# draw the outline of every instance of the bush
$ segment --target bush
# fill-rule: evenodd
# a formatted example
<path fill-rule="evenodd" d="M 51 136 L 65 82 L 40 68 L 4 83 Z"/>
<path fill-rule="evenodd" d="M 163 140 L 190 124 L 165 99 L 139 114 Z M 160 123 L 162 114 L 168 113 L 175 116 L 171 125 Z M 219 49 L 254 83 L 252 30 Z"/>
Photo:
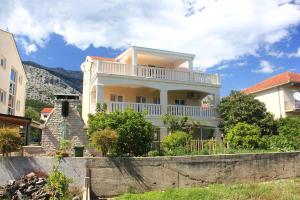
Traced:
<path fill-rule="evenodd" d="M 117 135 L 116 132 L 110 129 L 103 129 L 105 130 L 100 130 L 92 134 L 90 138 L 91 144 L 96 148 L 102 152 L 105 157 L 109 151 L 113 151 L 113 146 L 117 139 Z"/>
<path fill-rule="evenodd" d="M 159 156 L 160 155 L 159 151 L 155 150 L 150 151 L 148 152 L 148 156 L 153 157 Z"/>
<path fill-rule="evenodd" d="M 270 137 L 270 143 L 269 145 L 271 149 L 288 150 L 299 150 L 300 148 L 300 118 L 294 117 L 285 117 L 287 118 L 282 118 L 278 120 L 278 135 L 273 135 L 275 136 Z"/>
<path fill-rule="evenodd" d="M 25 109 L 25 117 L 30 118 L 36 121 L 39 121 L 40 119 L 40 113 L 33 108 L 31 107 L 29 107 Z"/>
<path fill-rule="evenodd" d="M 260 142 L 260 131 L 259 127 L 255 125 L 251 125 L 246 123 L 239 122 L 238 124 L 228 131 L 227 135 L 226 136 L 226 141 L 230 142 L 230 146 L 236 148 L 247 148 L 245 149 L 253 148 L 251 149 L 256 148 L 259 146 Z"/>
<path fill-rule="evenodd" d="M 94 115 L 89 115 L 88 126 L 88 132 L 90 136 L 97 131 L 109 128 L 117 132 L 117 139 L 115 143 L 115 150 L 118 155 L 128 154 L 132 155 L 137 156 L 145 155 L 150 149 L 152 140 L 154 136 L 154 130 L 152 124 L 145 119 L 145 113 L 135 112 L 130 109 L 128 109 L 123 112 L 119 111 L 112 112 L 108 114 L 104 112 L 99 112 Z"/>
<path fill-rule="evenodd" d="M 46 185 L 46 189 L 50 194 L 51 195 L 50 199 L 53 200 L 66 199 L 70 199 L 69 188 L 69 184 L 71 183 L 71 179 L 67 177 L 64 173 L 59 171 L 58 168 L 59 163 L 53 165 L 53 168 L 51 172 L 48 177 Z"/>
<path fill-rule="evenodd" d="M 174 131 L 176 132 L 172 133 L 164 138 L 162 142 L 162 147 L 166 148 L 169 151 L 173 151 L 177 148 L 182 147 L 186 148 L 187 144 L 189 144 L 191 139 L 191 135 L 185 132 L 181 131 Z"/>
<path fill-rule="evenodd" d="M 19 133 L 19 129 L 13 128 L 0 128 L 0 149 L 3 156 L 8 155 L 8 153 L 18 150 L 18 148 L 20 147 L 22 140 L 21 142 L 21 137 Z"/>

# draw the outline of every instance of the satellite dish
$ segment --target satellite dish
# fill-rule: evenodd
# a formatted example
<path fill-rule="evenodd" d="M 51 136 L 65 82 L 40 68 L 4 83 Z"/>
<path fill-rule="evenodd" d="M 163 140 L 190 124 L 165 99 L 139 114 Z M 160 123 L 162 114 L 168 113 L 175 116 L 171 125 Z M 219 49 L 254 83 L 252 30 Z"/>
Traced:
<path fill-rule="evenodd" d="M 293 96 L 296 101 L 300 101 L 300 92 L 294 92 Z"/>

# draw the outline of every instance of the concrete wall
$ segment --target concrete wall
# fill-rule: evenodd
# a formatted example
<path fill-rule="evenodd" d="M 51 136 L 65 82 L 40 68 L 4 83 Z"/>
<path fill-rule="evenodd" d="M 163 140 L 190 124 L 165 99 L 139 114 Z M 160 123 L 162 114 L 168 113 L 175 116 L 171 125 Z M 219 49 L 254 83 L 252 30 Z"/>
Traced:
<path fill-rule="evenodd" d="M 168 188 L 175 188 L 192 187 L 210 184 L 211 183 L 223 183 L 255 181 L 289 178 L 300 176 L 300 152 L 294 152 L 292 153 L 243 154 L 239 155 L 201 156 L 175 157 L 131 158 L 65 158 L 61 164 L 61 168 L 67 175 L 73 179 L 73 184 L 82 188 L 84 178 L 88 169 L 91 175 L 91 183 L 92 191 L 98 196 L 106 196 L 117 195 L 126 192 L 141 192 L 151 190 L 160 190 Z M 14 157 L 10 158 L 0 158 L 0 184 L 3 184 L 10 179 L 17 178 L 31 171 L 41 171 L 50 172 L 54 159 L 46 157 Z"/>

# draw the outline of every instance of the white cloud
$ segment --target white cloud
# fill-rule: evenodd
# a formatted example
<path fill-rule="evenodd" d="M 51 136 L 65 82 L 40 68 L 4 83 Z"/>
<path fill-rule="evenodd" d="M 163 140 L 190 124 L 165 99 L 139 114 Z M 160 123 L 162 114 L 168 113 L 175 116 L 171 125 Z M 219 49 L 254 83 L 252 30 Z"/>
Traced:
<path fill-rule="evenodd" d="M 300 56 L 300 47 L 299 47 L 296 52 L 292 52 L 288 53 L 289 52 L 275 51 L 271 51 L 270 50 L 269 55 L 279 58 L 285 57 L 290 58 L 299 58 Z"/>
<path fill-rule="evenodd" d="M 218 70 L 222 70 L 228 68 L 230 66 L 228 64 L 224 64 L 224 65 L 219 66 L 215 69 Z"/>
<path fill-rule="evenodd" d="M 17 41 L 22 45 L 24 49 L 26 54 L 28 55 L 32 53 L 37 51 L 38 48 L 37 47 L 34 43 L 30 44 L 23 38 L 16 38 Z"/>
<path fill-rule="evenodd" d="M 237 66 L 242 67 L 248 64 L 246 61 L 244 61 L 236 63 Z"/>
<path fill-rule="evenodd" d="M 291 27 L 300 24 L 300 5 L 286 3 L 282 4 L 283 0 L 238 0 L 216 1 L 208 0 L 194 1 L 170 0 L 159 1 L 147 0 L 112 1 L 88 0 L 83 3 L 81 0 L 55 0 L 49 1 L 27 0 L 1 0 L 1 6 L 5 7 L 0 14 L 0 28 L 7 29 L 19 36 L 27 36 L 29 39 L 28 43 L 42 47 L 46 45 L 49 35 L 53 33 L 61 35 L 67 43 L 85 49 L 90 45 L 117 48 L 123 48 L 129 45 L 143 46 L 197 54 L 195 65 L 203 70 L 229 60 L 234 60 L 244 55 L 251 54 L 256 55 L 258 49 L 265 45 L 271 45 L 289 36 Z"/>
<path fill-rule="evenodd" d="M 282 67 L 277 67 L 273 65 L 269 62 L 265 60 L 261 60 L 263 61 L 260 61 L 260 65 L 258 69 L 257 70 L 253 70 L 252 72 L 259 73 L 273 73 L 275 71 L 282 69 Z"/>

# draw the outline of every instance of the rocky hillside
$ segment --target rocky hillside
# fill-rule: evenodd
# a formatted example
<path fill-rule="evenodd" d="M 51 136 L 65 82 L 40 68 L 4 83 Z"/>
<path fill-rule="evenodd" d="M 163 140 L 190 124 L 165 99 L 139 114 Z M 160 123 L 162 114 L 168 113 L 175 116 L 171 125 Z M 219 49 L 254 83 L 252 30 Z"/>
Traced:
<path fill-rule="evenodd" d="M 27 99 L 33 99 L 38 100 L 49 103 L 53 103 L 54 95 L 58 93 L 75 94 L 81 94 L 82 90 L 82 85 L 83 77 L 81 71 L 76 71 L 66 70 L 62 68 L 52 68 L 46 67 L 30 61 L 23 62 L 26 73 L 28 79 L 27 88 Z"/>

